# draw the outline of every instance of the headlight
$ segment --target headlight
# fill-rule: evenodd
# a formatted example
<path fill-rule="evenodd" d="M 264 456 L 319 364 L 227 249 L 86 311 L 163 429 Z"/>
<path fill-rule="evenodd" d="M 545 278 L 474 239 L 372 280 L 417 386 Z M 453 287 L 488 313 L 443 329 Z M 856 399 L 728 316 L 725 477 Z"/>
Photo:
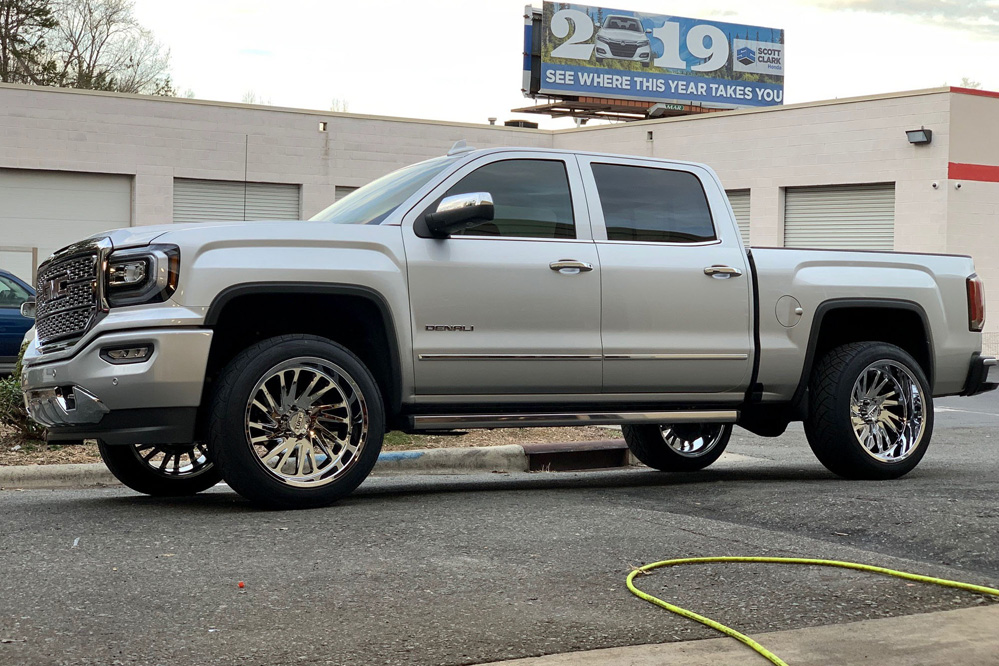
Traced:
<path fill-rule="evenodd" d="M 607 37 L 601 35 L 597 35 L 596 40 L 598 42 L 605 44 L 609 44 L 609 41 Z"/>
<path fill-rule="evenodd" d="M 124 306 L 166 301 L 176 290 L 179 277 L 180 251 L 175 245 L 152 245 L 152 246 L 115 251 L 110 254 L 104 266 L 104 276 L 105 292 L 109 306 Z"/>

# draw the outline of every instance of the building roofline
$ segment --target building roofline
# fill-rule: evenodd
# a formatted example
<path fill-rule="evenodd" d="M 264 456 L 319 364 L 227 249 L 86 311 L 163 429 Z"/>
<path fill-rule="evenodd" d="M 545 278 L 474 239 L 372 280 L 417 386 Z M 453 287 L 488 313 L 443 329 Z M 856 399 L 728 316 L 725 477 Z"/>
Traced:
<path fill-rule="evenodd" d="M 99 96 L 142 101 L 288 113 L 321 117 L 385 121 L 467 128 L 510 131 L 539 134 L 556 134 L 604 130 L 621 126 L 620 123 L 552 130 L 514 127 L 465 122 L 329 111 L 268 105 L 237 103 L 202 99 L 143 95 L 70 88 L 0 83 L 0 89 L 24 90 L 42 93 Z M 903 91 L 765 107 L 738 109 L 708 114 L 698 114 L 657 119 L 630 121 L 627 125 L 655 125 L 680 122 L 686 122 L 738 115 L 769 113 L 799 109 L 859 103 L 872 101 L 952 93 L 957 94 L 999 98 L 999 92 L 950 86 L 945 86 L 909 91 Z"/>
<path fill-rule="evenodd" d="M 949 88 L 950 92 L 957 94 L 995 98 L 999 98 L 999 92 L 990 91 L 963 87 L 955 87 L 953 86 Z"/>
<path fill-rule="evenodd" d="M 452 121 L 330 111 L 270 105 L 238 103 L 192 98 L 146 95 L 82 89 L 5 83 L 0 83 L 0 89 L 24 90 L 43 93 L 99 96 L 150 102 L 175 103 L 238 109 L 268 111 L 334 118 L 345 118 L 399 122 L 494 130 L 516 131 L 529 133 L 552 134 L 555 130 L 527 128 L 456 121 Z"/>

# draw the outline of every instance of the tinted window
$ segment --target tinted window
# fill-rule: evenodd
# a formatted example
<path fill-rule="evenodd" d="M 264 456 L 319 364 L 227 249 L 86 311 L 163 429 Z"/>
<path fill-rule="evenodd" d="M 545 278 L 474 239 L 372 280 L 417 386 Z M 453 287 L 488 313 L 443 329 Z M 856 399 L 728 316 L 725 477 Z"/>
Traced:
<path fill-rule="evenodd" d="M 0 275 L 0 308 L 19 308 L 22 303 L 31 299 L 31 294 L 17 282 L 5 276 Z"/>
<path fill-rule="evenodd" d="M 706 196 L 698 178 L 691 173 L 653 168 L 605 164 L 592 164 L 592 170 L 597 186 L 609 240 L 656 242 L 698 242 L 716 239 Z"/>
<path fill-rule="evenodd" d="M 491 194 L 494 202 L 494 220 L 476 225 L 454 235 L 547 238 L 575 238 L 572 206 L 566 169 L 563 161 L 518 159 L 495 162 L 484 166 L 464 177 L 423 213 L 433 212 L 444 197 L 460 194 L 487 192 Z"/>

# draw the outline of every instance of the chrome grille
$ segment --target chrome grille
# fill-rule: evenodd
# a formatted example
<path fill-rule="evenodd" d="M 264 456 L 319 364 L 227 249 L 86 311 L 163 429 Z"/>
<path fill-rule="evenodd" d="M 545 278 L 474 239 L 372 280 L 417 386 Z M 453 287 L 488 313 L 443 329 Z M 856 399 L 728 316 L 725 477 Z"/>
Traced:
<path fill-rule="evenodd" d="M 638 44 L 618 43 L 608 42 L 607 44 L 613 56 L 620 57 L 633 58 L 638 48 Z"/>
<path fill-rule="evenodd" d="M 98 272 L 99 254 L 97 248 L 89 247 L 84 254 L 58 254 L 39 268 L 36 290 L 36 333 L 41 346 L 57 342 L 69 342 L 82 336 L 93 322 L 98 311 L 99 300 Z"/>

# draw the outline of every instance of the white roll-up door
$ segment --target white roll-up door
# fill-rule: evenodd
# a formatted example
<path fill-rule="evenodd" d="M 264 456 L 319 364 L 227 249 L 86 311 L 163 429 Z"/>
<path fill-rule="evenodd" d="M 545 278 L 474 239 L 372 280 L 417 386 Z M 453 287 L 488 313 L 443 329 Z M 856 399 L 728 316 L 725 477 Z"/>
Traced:
<path fill-rule="evenodd" d="M 358 189 L 357 187 L 345 186 L 335 186 L 335 194 L 334 201 L 338 201 Z"/>
<path fill-rule="evenodd" d="M 102 231 L 131 226 L 131 176 L 20 169 L 0 169 L 0 268 L 10 270 L 23 279 L 33 282 L 33 272 L 52 252 Z"/>
<path fill-rule="evenodd" d="M 300 220 L 300 186 L 295 184 L 247 183 L 232 181 L 185 179 L 175 179 L 173 221 L 178 222 L 265 220 Z"/>
<path fill-rule="evenodd" d="M 894 213 L 895 191 L 894 183 L 790 188 L 785 189 L 784 247 L 839 249 L 894 250 Z"/>
<path fill-rule="evenodd" d="M 735 216 L 744 245 L 750 245 L 750 189 L 744 189 L 742 190 L 730 190 L 726 191 L 727 195 Z"/>

